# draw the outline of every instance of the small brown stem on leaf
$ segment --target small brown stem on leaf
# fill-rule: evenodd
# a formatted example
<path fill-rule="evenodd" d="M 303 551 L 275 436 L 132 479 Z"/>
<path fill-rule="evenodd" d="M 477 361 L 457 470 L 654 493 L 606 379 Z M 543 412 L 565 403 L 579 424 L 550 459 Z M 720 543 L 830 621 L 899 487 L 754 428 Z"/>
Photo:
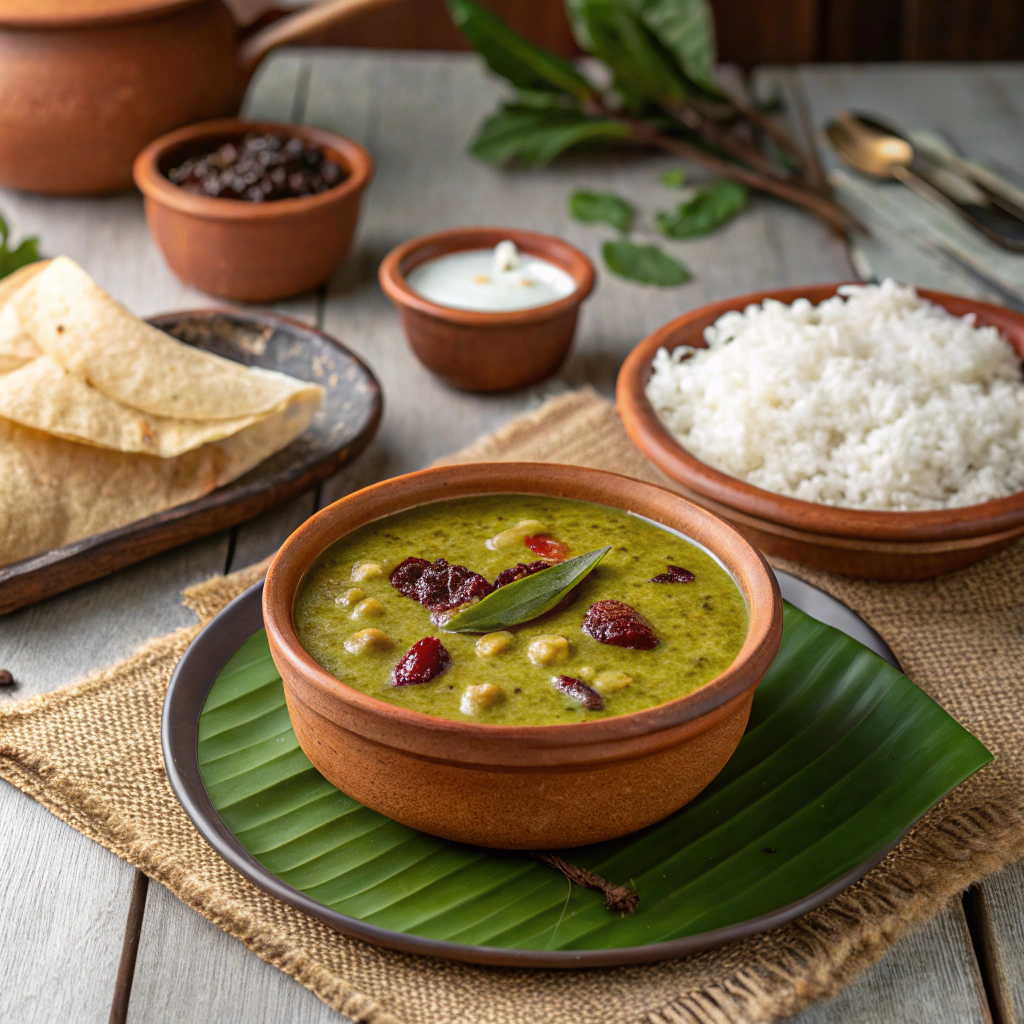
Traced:
<path fill-rule="evenodd" d="M 560 872 L 569 880 L 584 887 L 601 890 L 605 895 L 605 906 L 608 910 L 625 914 L 634 914 L 640 898 L 634 888 L 614 885 L 595 873 L 571 864 L 560 857 L 547 851 L 534 851 L 533 856 L 537 859 Z"/>

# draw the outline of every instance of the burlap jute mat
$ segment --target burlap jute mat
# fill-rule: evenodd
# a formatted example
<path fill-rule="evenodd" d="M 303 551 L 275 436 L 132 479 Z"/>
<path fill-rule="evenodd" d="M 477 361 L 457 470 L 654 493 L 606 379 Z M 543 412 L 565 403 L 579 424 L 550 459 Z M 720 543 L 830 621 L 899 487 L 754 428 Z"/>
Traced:
<path fill-rule="evenodd" d="M 80 831 L 140 868 L 214 923 L 356 1021 L 385 1024 L 719 1024 L 766 1021 L 795 1012 L 812 1000 L 829 995 L 877 958 L 906 930 L 932 916 L 959 890 L 1024 854 L 1024 544 L 946 579 L 914 584 L 875 584 L 796 570 L 856 609 L 886 638 L 911 676 L 989 747 L 996 759 L 932 812 L 877 869 L 829 904 L 772 933 L 680 961 L 618 969 L 565 972 L 478 968 L 397 954 L 351 940 L 264 895 L 221 861 L 200 838 L 172 794 L 163 771 L 159 734 L 161 704 L 172 669 L 199 627 L 184 629 L 150 642 L 128 660 L 61 691 L 24 701 L 0 713 L 0 773 Z M 558 398 L 451 460 L 529 459 L 580 463 L 666 482 L 628 442 L 609 403 L 586 391 Z M 203 621 L 261 576 L 262 566 L 192 587 L 185 599 Z"/>

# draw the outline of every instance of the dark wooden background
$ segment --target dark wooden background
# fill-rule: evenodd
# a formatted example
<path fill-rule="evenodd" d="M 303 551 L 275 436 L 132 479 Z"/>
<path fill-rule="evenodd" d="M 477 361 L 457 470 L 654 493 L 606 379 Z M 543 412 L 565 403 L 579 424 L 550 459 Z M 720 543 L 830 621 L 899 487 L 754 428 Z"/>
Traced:
<path fill-rule="evenodd" d="M 747 67 L 762 63 L 887 60 L 1004 60 L 1024 57 L 1024 0 L 713 0 L 721 59 Z M 393 48 L 464 49 L 464 42 L 451 24 L 442 0 L 399 0 L 395 6 L 356 18 L 317 39 L 318 43 Z M 525 36 L 559 52 L 572 53 L 575 49 L 560 0 L 483 0 Z"/>

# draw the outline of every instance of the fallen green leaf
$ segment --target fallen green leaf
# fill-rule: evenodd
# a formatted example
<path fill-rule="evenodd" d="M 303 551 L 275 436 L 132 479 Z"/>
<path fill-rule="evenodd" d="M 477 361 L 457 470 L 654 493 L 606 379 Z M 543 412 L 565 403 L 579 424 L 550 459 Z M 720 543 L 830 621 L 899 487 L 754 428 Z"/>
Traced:
<path fill-rule="evenodd" d="M 619 122 L 607 119 L 590 118 L 578 110 L 567 108 L 548 110 L 512 105 L 506 105 L 488 119 L 481 129 L 471 148 L 474 156 L 493 163 L 506 164 L 517 159 L 529 165 L 544 165 L 567 150 L 583 143 L 599 142 L 628 136 L 629 128 Z"/>
<path fill-rule="evenodd" d="M 448 0 L 448 8 L 454 23 L 467 37 L 484 58 L 490 69 L 519 88 L 534 90 L 554 90 L 570 94 L 580 100 L 587 100 L 595 95 L 595 89 L 567 60 L 536 46 L 510 28 L 493 13 L 473 0 Z"/>
<path fill-rule="evenodd" d="M 611 548 L 606 546 L 555 565 L 500 588 L 447 621 L 443 628 L 449 632 L 491 632 L 529 621 L 551 610 L 577 585 L 589 574 Z"/>
<path fill-rule="evenodd" d="M 626 200 L 611 193 L 601 193 L 586 191 L 577 191 L 570 196 L 570 213 L 575 220 L 588 224 L 599 223 L 606 223 L 622 232 L 629 232 L 635 213 L 633 206 Z"/>
<path fill-rule="evenodd" d="M 613 273 L 628 280 L 665 287 L 680 285 L 690 280 L 691 276 L 687 268 L 654 245 L 639 245 L 626 241 L 611 241 L 605 243 L 602 250 L 605 263 Z"/>
<path fill-rule="evenodd" d="M 723 180 L 700 189 L 689 199 L 679 204 L 674 211 L 656 215 L 656 225 L 660 233 L 672 239 L 690 238 L 706 234 L 725 224 L 744 208 L 747 202 L 748 194 L 746 186 L 729 180 Z"/>
<path fill-rule="evenodd" d="M 686 172 L 680 169 L 669 169 L 662 172 L 660 176 L 660 182 L 665 186 L 671 188 L 681 188 L 685 185 L 686 179 Z"/>
<path fill-rule="evenodd" d="M 37 261 L 41 258 L 38 249 L 38 237 L 32 237 L 24 238 L 18 246 L 12 250 L 8 246 L 9 234 L 9 229 L 5 220 L 0 215 L 0 280 L 24 266 Z"/>

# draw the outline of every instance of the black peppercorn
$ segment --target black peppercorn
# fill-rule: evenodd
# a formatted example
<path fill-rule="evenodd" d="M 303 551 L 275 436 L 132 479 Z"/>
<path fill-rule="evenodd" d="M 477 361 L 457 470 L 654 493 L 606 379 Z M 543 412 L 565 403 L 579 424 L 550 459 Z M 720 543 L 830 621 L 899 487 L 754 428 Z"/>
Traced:
<path fill-rule="evenodd" d="M 166 173 L 169 180 L 190 192 L 207 196 L 260 202 L 318 194 L 340 183 L 348 174 L 316 146 L 309 146 L 299 137 L 285 138 L 279 135 L 250 133 L 238 144 L 227 142 L 208 153 L 187 159 Z"/>

